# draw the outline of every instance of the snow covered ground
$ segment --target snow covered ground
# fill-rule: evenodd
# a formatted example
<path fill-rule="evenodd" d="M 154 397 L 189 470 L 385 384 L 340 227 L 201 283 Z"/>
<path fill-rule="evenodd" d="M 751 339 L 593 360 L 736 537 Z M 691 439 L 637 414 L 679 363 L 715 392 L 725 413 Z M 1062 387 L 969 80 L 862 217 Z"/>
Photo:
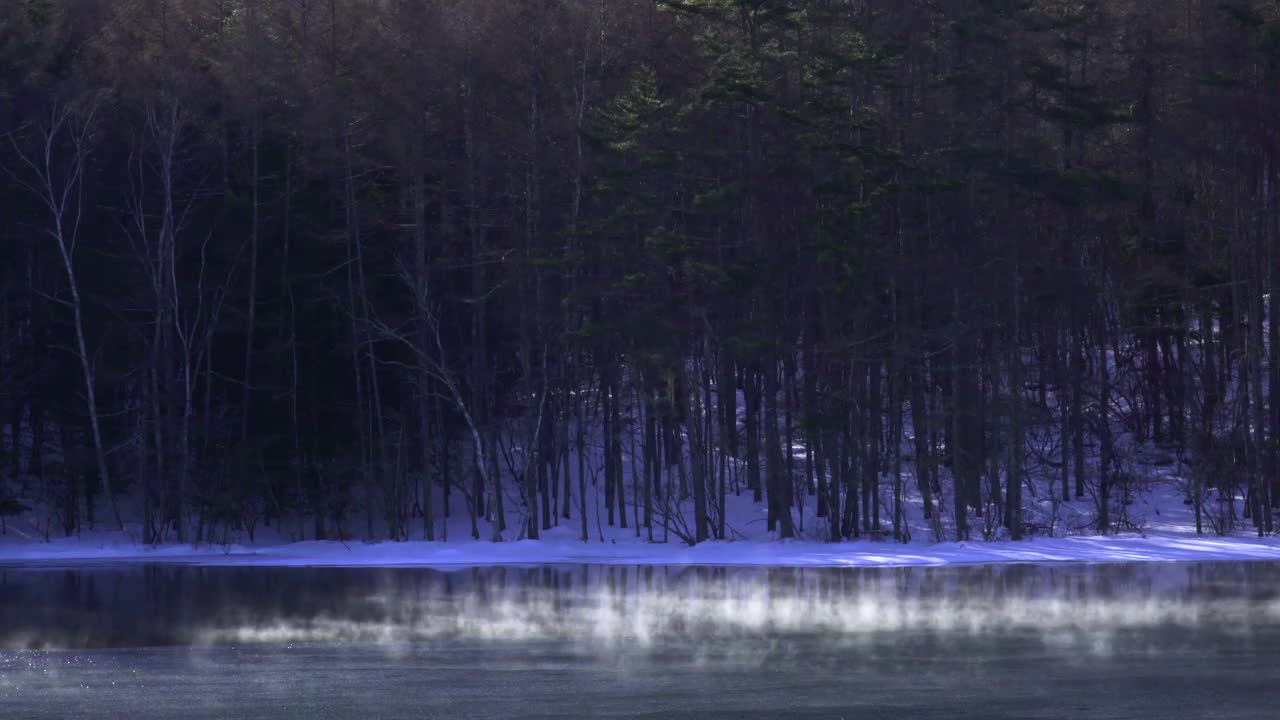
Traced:
<path fill-rule="evenodd" d="M 51 562 L 107 561 L 162 562 L 242 566 L 423 566 L 430 567 L 574 563 L 638 565 L 883 566 L 1014 563 L 1251 560 L 1280 560 L 1280 544 L 1275 539 L 1168 536 L 1110 536 L 1096 537 L 1043 538 L 1024 542 L 915 543 L 906 545 L 865 541 L 832 544 L 807 541 L 767 542 L 710 542 L 695 547 L 673 544 L 579 542 L 566 538 L 498 543 L 475 541 L 448 543 L 374 543 L 304 542 L 275 545 L 181 546 L 148 547 L 135 544 L 66 540 L 37 544 L 7 544 L 0 546 L 0 562 Z"/>
<path fill-rule="evenodd" d="M 232 566 L 406 566 L 453 567 L 516 564 L 733 565 L 850 567 L 1017 563 L 1249 560 L 1280 560 L 1280 538 L 1270 537 L 1196 535 L 1177 526 L 1166 526 L 1143 533 L 1102 536 L 1039 537 L 1023 541 L 931 542 L 925 539 L 905 543 L 865 540 L 828 543 L 813 538 L 781 541 L 764 538 L 722 542 L 714 541 L 690 547 L 673 537 L 666 543 L 635 538 L 634 531 L 606 527 L 604 540 L 579 541 L 576 528 L 564 525 L 545 532 L 542 539 L 497 542 L 469 539 L 461 526 L 450 527 L 454 537 L 466 538 L 441 542 L 286 541 L 265 539 L 253 544 L 144 546 L 125 533 L 96 532 L 77 538 L 55 538 L 48 542 L 19 534 L 12 528 L 0 541 L 0 563 L 161 562 Z"/>
<path fill-rule="evenodd" d="M 902 544 L 887 537 L 831 543 L 827 520 L 816 516 L 816 497 L 807 497 L 802 512 L 794 512 L 799 538 L 782 541 L 766 530 L 765 508 L 752 502 L 748 493 L 727 497 L 727 541 L 711 541 L 689 548 L 674 532 L 664 535 L 659 512 L 652 533 L 634 530 L 636 507 L 627 510 L 632 528 L 609 526 L 602 521 L 602 492 L 594 478 L 588 489 L 589 513 L 588 542 L 582 542 L 578 510 L 535 540 L 522 540 L 524 519 L 519 502 L 506 503 L 508 528 L 502 534 L 481 520 L 478 541 L 471 538 L 469 520 L 455 512 L 444 534 L 437 518 L 437 531 L 449 541 L 424 542 L 419 527 L 416 538 L 407 542 L 313 541 L 307 518 L 293 517 L 269 527 L 258 526 L 252 542 L 245 531 L 223 531 L 221 544 L 143 546 L 138 524 L 127 524 L 124 531 L 89 530 L 76 537 L 57 537 L 47 513 L 33 512 L 9 520 L 0 539 L 0 563 L 164 562 L 235 566 L 407 566 L 452 567 L 517 564 L 575 564 L 865 567 L 964 564 L 1242 560 L 1280 560 L 1280 536 L 1258 538 L 1247 521 L 1239 518 L 1244 498 L 1236 497 L 1233 504 L 1208 501 L 1202 535 L 1196 533 L 1193 511 L 1186 501 L 1184 474 L 1171 460 L 1147 460 L 1148 453 L 1134 452 L 1128 468 L 1138 480 L 1131 500 L 1114 502 L 1113 519 L 1123 510 L 1124 525 L 1134 531 L 1104 536 L 1094 535 L 1096 506 L 1092 496 L 1060 503 L 1048 493 L 1052 468 L 1029 466 L 1032 476 L 1024 501 L 1024 515 L 1036 535 L 1019 543 L 1001 540 L 1004 531 L 990 526 L 991 515 L 969 518 L 973 542 L 955 542 L 953 518 L 945 512 L 937 529 L 923 517 L 923 506 L 908 462 L 903 517 L 911 541 Z M 881 487 L 882 529 L 891 528 L 891 484 L 884 476 Z M 1217 536 L 1207 515 L 1216 514 L 1218 527 L 1227 527 L 1223 517 L 1234 517 L 1234 527 Z M 355 535 L 365 523 L 359 512 L 348 518 L 346 530 Z M 688 529 L 691 517 L 687 505 L 676 519 Z M 951 496 L 949 477 L 944 472 L 944 499 Z M 984 529 L 993 540 L 983 541 Z"/>

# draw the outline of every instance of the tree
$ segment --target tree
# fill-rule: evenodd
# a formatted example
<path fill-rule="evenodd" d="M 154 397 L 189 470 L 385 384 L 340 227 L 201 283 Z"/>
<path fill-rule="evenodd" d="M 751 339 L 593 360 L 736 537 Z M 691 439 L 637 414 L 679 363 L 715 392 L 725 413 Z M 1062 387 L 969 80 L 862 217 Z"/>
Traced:
<path fill-rule="evenodd" d="M 16 139 L 12 141 L 15 153 L 30 173 L 28 179 L 21 181 L 49 214 L 43 232 L 55 244 L 65 276 L 70 300 L 64 301 L 72 312 L 76 352 L 79 359 L 85 393 L 86 410 L 89 417 L 99 480 L 105 491 L 117 526 L 123 526 L 107 464 L 100 425 L 93 361 L 87 347 L 84 323 L 84 307 L 75 262 L 85 212 L 84 201 L 85 168 L 93 137 L 95 106 L 90 102 L 87 108 L 77 112 L 69 104 L 54 102 L 49 109 L 46 121 L 38 121 L 34 129 L 34 147 L 25 151 Z"/>

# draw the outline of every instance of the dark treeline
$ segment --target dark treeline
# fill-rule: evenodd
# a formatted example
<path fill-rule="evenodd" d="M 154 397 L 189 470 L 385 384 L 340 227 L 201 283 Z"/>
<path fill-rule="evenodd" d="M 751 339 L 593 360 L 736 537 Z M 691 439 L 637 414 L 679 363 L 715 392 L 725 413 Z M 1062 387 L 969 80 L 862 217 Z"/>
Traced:
<path fill-rule="evenodd" d="M 824 538 L 906 534 L 905 496 L 920 504 L 940 537 L 1020 536 L 1046 530 L 1023 509 L 1077 501 L 1094 507 L 1098 531 L 1126 528 L 1136 447 L 1157 448 L 1187 469 L 1180 487 L 1203 531 L 1227 532 L 1243 521 L 1270 533 L 1278 480 L 1280 325 L 1266 306 L 1276 280 L 1280 123 L 1280 3 L 1273 0 L 558 0 L 13 0 L 0 5 L 0 511 L 45 507 L 54 533 L 140 521 L 146 541 L 202 541 L 303 517 L 309 537 L 443 538 L 446 518 L 469 518 L 470 533 L 530 537 L 565 522 L 586 540 L 607 524 L 692 542 L 733 535 L 725 503 L 748 493 L 782 538 L 802 531 L 801 503 L 815 503 Z"/>

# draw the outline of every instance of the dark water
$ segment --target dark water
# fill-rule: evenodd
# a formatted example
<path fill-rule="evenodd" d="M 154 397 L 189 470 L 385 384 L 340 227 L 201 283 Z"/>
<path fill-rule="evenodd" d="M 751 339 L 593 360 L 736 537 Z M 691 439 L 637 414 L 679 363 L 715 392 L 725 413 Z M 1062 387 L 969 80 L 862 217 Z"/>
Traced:
<path fill-rule="evenodd" d="M 876 569 L 753 569 L 575 566 L 438 570 L 184 567 L 180 566 L 0 567 L 0 718 L 483 718 L 540 717 L 835 718 L 1280 718 L 1280 565 L 1263 563 L 1174 564 Z"/>

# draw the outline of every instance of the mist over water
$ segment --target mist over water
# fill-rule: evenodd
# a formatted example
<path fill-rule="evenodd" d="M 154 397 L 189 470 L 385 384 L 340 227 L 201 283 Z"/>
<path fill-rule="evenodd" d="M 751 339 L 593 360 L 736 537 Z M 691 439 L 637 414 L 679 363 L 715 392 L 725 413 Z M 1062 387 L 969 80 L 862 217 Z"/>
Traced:
<path fill-rule="evenodd" d="M 997 636 L 1060 643 L 1082 642 L 1093 648 L 1121 633 L 1167 627 L 1167 642 L 1192 639 L 1198 629 L 1208 625 L 1214 634 L 1248 638 L 1257 627 L 1280 623 L 1280 570 L 1261 563 L 855 569 L 558 566 L 530 568 L 477 568 L 451 572 L 417 569 L 206 568 L 175 566 L 0 571 L 0 648 L 57 650 L 164 645 L 200 646 L 287 643 L 362 643 L 392 645 L 432 641 L 563 642 L 583 651 L 660 648 L 710 641 L 801 638 L 810 641 L 864 643 L 886 635 L 910 639 L 959 640 Z"/>
<path fill-rule="evenodd" d="M 128 706 L 133 694 L 110 695 L 109 688 L 144 687 L 194 693 L 206 683 L 235 681 L 248 689 L 245 696 L 212 695 L 182 708 L 223 717 L 230 702 L 267 702 L 370 692 L 374 704 L 396 701 L 413 717 L 422 702 L 422 674 L 455 680 L 430 694 L 445 710 L 452 695 L 549 682 L 576 696 L 608 687 L 622 698 L 642 686 L 674 707 L 697 706 L 697 687 L 768 682 L 784 688 L 769 702 L 787 704 L 800 689 L 834 708 L 849 688 L 866 685 L 878 692 L 912 682 L 948 692 L 969 692 L 991 683 L 1037 683 L 1053 673 L 1111 679 L 1144 667 L 1162 678 L 1178 676 L 1177 668 L 1280 667 L 1280 566 L 1266 563 L 1140 564 L 863 569 L 576 566 L 477 568 L 466 570 L 188 567 L 172 565 L 68 568 L 0 567 L 0 711 L 40 699 L 53 710 L 115 698 Z M 408 674 L 402 683 L 363 678 L 353 667 L 382 676 L 401 668 Z M 694 699 L 661 695 L 686 686 Z M 1256 671 L 1235 681 L 1260 680 Z"/>

